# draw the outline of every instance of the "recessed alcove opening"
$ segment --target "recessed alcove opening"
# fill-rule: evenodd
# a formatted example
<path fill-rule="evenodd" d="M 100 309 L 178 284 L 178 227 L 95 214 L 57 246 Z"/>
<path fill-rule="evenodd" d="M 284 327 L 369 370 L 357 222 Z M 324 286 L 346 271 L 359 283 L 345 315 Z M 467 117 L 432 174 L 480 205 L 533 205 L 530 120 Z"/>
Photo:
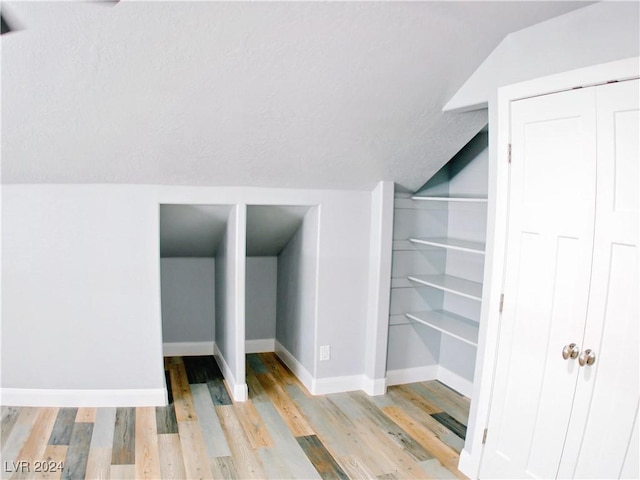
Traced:
<path fill-rule="evenodd" d="M 184 205 L 166 204 L 160 206 L 160 246 L 162 330 L 165 355 L 204 354 L 212 354 L 216 327 L 216 310 L 220 308 L 216 303 L 216 295 L 223 285 L 216 285 L 216 262 L 220 244 L 228 227 L 229 216 L 233 207 L 229 205 Z"/>
<path fill-rule="evenodd" d="M 315 344 L 315 323 L 318 258 L 318 245 L 319 211 L 317 206 L 267 205 L 248 205 L 247 210 L 245 320 L 246 350 L 248 354 L 247 370 L 261 370 L 260 365 L 253 353 L 269 351 L 276 351 L 282 357 L 300 365 L 309 372 L 313 371 Z"/>

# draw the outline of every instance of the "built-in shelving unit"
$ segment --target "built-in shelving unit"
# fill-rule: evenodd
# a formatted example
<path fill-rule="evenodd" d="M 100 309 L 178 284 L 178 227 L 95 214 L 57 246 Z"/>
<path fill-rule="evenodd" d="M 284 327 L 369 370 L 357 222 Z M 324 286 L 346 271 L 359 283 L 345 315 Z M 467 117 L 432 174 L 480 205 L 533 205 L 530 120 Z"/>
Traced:
<path fill-rule="evenodd" d="M 472 320 L 445 310 L 428 311 L 408 313 L 404 314 L 412 320 L 458 339 L 471 345 L 477 346 L 478 324 Z M 406 278 L 412 283 L 433 288 L 476 301 L 482 301 L 482 284 L 477 282 L 446 274 L 432 274 L 428 275 L 410 275 Z M 436 247 L 473 254 L 485 255 L 485 243 L 457 238 L 441 237 L 424 237 L 422 238 L 410 238 L 409 242 L 419 248 L 423 246 Z M 427 196 L 415 195 L 410 198 L 416 201 L 455 202 L 484 203 L 488 202 L 486 197 L 460 195 L 452 196 Z M 395 285 L 406 286 L 398 278 Z"/>
<path fill-rule="evenodd" d="M 388 367 L 392 377 L 400 376 L 396 373 L 406 368 L 408 378 L 415 380 L 413 373 L 423 368 L 425 378 L 436 371 L 437 378 L 451 387 L 468 395 L 472 394 L 482 297 L 486 245 L 488 144 L 488 134 L 479 135 L 435 175 L 417 194 L 396 196 L 394 225 Z"/>

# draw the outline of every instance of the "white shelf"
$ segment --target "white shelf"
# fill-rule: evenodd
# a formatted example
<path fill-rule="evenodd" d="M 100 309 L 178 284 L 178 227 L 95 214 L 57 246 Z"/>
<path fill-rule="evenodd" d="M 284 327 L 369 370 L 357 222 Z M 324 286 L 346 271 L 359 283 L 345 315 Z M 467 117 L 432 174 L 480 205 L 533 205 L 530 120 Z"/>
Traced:
<path fill-rule="evenodd" d="M 408 276 L 408 280 L 441 290 L 474 300 L 482 301 L 482 284 L 454 276 L 442 274 L 434 275 L 416 275 Z"/>
<path fill-rule="evenodd" d="M 412 196 L 411 199 L 421 201 L 432 201 L 455 202 L 472 202 L 485 203 L 489 201 L 486 197 L 468 196 L 464 196 L 458 195 L 460 196 Z"/>
<path fill-rule="evenodd" d="M 478 331 L 479 327 L 477 323 L 471 320 L 449 312 L 443 311 L 424 311 L 422 312 L 406 313 L 405 316 L 414 321 L 435 329 L 447 335 L 474 346 L 477 346 L 478 340 Z"/>
<path fill-rule="evenodd" d="M 458 239 L 443 237 L 431 237 L 429 238 L 410 238 L 409 241 L 415 244 L 434 246 L 471 253 L 481 254 L 485 254 L 485 244 L 481 242 L 476 242 Z"/>

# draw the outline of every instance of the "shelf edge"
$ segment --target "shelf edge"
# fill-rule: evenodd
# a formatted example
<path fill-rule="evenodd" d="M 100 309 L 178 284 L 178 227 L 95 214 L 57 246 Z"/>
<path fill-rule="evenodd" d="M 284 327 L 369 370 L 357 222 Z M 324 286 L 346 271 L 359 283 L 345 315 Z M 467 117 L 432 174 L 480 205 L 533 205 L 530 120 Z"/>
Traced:
<path fill-rule="evenodd" d="M 456 290 L 433 283 L 427 282 L 423 280 L 418 279 L 412 276 L 408 276 L 407 278 L 412 281 L 433 288 L 450 293 L 467 298 L 477 301 L 482 301 L 482 298 L 477 296 Z"/>
<path fill-rule="evenodd" d="M 475 347 L 477 347 L 478 343 L 465 338 L 450 331 L 438 327 L 433 324 L 426 321 L 420 319 L 413 314 L 409 313 L 405 313 L 405 316 L 411 320 L 438 331 L 444 334 Z"/>

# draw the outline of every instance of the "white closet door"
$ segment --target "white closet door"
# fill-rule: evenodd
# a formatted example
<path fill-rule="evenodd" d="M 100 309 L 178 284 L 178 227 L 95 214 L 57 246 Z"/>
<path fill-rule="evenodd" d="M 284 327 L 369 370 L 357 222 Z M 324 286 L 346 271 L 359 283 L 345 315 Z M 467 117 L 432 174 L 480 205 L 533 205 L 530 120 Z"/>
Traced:
<path fill-rule="evenodd" d="M 560 477 L 593 478 L 619 478 L 627 455 L 638 455 L 638 451 L 626 451 L 632 435 L 639 398 L 639 366 L 638 357 L 639 321 L 638 298 L 639 294 L 638 273 L 639 170 L 640 142 L 639 82 L 635 80 L 596 87 L 598 161 L 596 217 L 593 264 L 587 322 L 582 350 L 591 349 L 595 354 L 595 363 L 579 369 L 575 402 L 560 473 Z"/>
<path fill-rule="evenodd" d="M 486 444 L 480 473 L 482 478 L 553 478 L 557 473 L 569 419 L 579 367 L 576 359 L 563 360 L 561 353 L 564 346 L 571 343 L 580 345 L 585 324 L 593 242 L 596 184 L 596 158 L 595 91 L 590 88 L 531 98 L 512 103 L 512 158 L 510 173 L 509 222 L 503 310 L 501 321 L 496 371 Z"/>

